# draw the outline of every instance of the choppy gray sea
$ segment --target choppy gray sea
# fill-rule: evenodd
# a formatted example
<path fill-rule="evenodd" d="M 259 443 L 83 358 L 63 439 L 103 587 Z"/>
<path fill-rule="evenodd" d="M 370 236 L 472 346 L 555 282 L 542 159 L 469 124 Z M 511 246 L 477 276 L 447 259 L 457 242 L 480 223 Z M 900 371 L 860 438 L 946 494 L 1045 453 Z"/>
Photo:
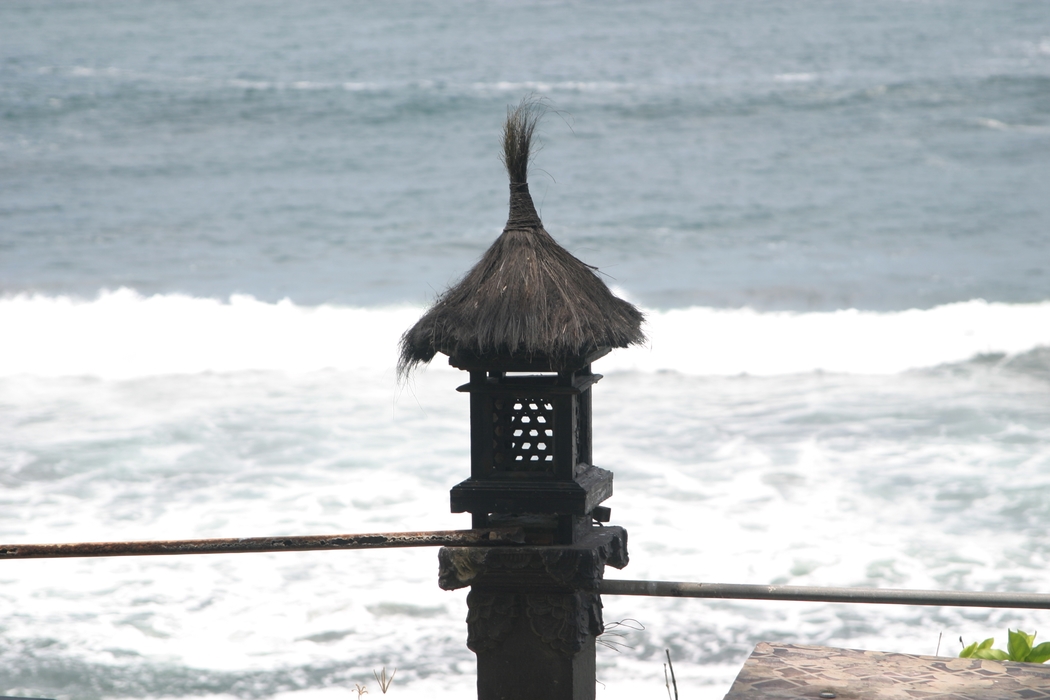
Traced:
<path fill-rule="evenodd" d="M 497 144 L 506 108 L 530 93 L 548 104 L 530 184 L 548 231 L 649 314 L 649 346 L 615 353 L 595 366 L 595 461 L 616 473 L 613 521 L 630 529 L 632 561 L 622 578 L 1050 592 L 1050 4 L 1041 1 L 559 2 L 63 2 L 0 2 L 0 541 L 7 543 L 466 528 L 465 516 L 448 514 L 447 490 L 468 474 L 469 436 L 460 376 L 439 361 L 402 387 L 394 381 L 395 341 L 434 297 L 468 268 L 503 227 L 508 197 Z M 439 591 L 433 550 L 7 562 L 0 568 L 0 694 L 56 698 L 345 698 L 385 665 L 400 697 L 470 697 L 474 656 L 465 648 L 464 594 Z M 626 621 L 599 651 L 599 699 L 663 693 L 662 652 L 671 649 L 683 697 L 719 698 L 758 640 L 925 653 L 957 654 L 959 639 L 1005 638 L 1007 627 L 1050 631 L 1046 612 L 608 598 L 606 621 Z"/>

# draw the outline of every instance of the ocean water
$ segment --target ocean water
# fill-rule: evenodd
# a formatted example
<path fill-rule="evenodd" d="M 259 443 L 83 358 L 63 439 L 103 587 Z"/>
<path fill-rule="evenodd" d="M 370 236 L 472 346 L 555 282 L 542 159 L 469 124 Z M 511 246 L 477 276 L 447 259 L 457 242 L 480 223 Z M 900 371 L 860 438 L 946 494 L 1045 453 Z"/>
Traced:
<path fill-rule="evenodd" d="M 615 352 L 596 364 L 594 460 L 617 475 L 612 520 L 630 530 L 631 565 L 613 578 L 1050 592 L 1050 4 L 1026 1 L 474 3 L 53 2 L 0 3 L 0 543 L 365 532 L 468 527 L 468 517 L 448 513 L 448 490 L 469 472 L 467 402 L 454 388 L 464 379 L 439 359 L 400 386 L 394 376 L 397 337 L 497 236 L 506 218 L 506 183 L 496 154 L 504 110 L 529 93 L 548 101 L 531 187 L 549 232 L 648 313 L 648 345 Z M 433 549 L 9 562 L 0 567 L 0 694 L 58 698 L 348 698 L 358 682 L 380 696 L 373 669 L 398 669 L 391 696 L 471 697 L 475 660 L 465 645 L 465 593 L 438 590 Z M 954 656 L 959 639 L 1005 638 L 1006 627 L 1050 631 L 1047 612 L 605 597 L 606 643 L 598 649 L 599 698 L 661 697 L 664 649 L 670 648 L 683 697 L 721 698 L 755 642 L 768 640 Z"/>

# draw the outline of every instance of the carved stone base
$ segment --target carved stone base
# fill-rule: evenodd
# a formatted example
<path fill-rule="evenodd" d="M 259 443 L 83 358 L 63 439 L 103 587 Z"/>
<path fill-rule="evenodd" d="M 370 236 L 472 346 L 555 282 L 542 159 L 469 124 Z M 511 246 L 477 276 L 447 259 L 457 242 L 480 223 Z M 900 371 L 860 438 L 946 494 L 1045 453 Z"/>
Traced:
<path fill-rule="evenodd" d="M 498 648 L 477 652 L 478 668 L 477 688 L 479 700 L 533 700 L 540 698 L 555 700 L 595 700 L 595 687 L 595 634 L 588 635 L 579 651 L 569 657 L 544 644 L 537 643 L 527 619 L 519 616 L 511 620 L 508 636 Z"/>
<path fill-rule="evenodd" d="M 587 641 L 604 632 L 600 595 L 588 592 L 519 594 L 504 592 L 492 592 L 473 587 L 468 596 L 468 648 L 479 654 L 497 649 L 516 635 L 537 637 L 549 650 L 569 659 L 587 646 Z"/>
<path fill-rule="evenodd" d="M 592 592 L 604 573 L 606 563 L 620 569 L 627 565 L 627 532 L 619 527 L 595 528 L 572 546 L 516 546 L 441 548 L 439 555 L 439 585 L 446 590 L 472 586 L 468 598 L 468 645 L 478 656 L 478 700 L 593 700 L 595 696 L 595 637 L 604 631 L 600 596 Z"/>

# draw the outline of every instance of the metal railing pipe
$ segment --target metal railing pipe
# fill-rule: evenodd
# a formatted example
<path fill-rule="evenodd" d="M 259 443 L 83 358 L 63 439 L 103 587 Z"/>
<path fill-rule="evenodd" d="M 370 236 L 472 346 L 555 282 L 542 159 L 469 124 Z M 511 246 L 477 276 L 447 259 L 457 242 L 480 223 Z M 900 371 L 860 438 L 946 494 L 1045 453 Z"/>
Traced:
<path fill-rule="evenodd" d="M 1050 595 L 1018 592 L 977 592 L 802 586 L 791 586 L 630 580 L 606 580 L 599 581 L 596 592 L 605 595 L 629 595 L 642 596 L 795 601 L 971 607 L 1050 609 Z"/>
<path fill-rule="evenodd" d="M 333 550 L 486 545 L 519 543 L 524 540 L 521 528 L 483 528 L 480 529 L 386 533 L 239 538 L 70 543 L 60 544 L 14 544 L 0 545 L 0 560 L 54 558 L 246 553 Z"/>

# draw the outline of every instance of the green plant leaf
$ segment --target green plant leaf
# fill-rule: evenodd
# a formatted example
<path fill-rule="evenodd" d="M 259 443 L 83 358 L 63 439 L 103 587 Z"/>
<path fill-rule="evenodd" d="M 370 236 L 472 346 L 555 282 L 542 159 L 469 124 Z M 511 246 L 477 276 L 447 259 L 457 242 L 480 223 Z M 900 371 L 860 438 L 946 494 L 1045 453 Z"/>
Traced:
<path fill-rule="evenodd" d="M 1007 652 L 997 649 L 991 649 L 985 648 L 983 649 L 979 649 L 975 652 L 974 657 L 975 658 L 991 660 L 1009 660 L 1009 656 Z"/>
<path fill-rule="evenodd" d="M 1008 630 L 1008 659 L 1014 661 L 1025 661 L 1032 650 L 1031 643 L 1034 639 L 1034 635 L 1029 635 L 1019 630 Z"/>
<path fill-rule="evenodd" d="M 980 658 L 976 656 L 978 651 L 989 649 L 994 642 L 994 638 L 989 638 L 981 642 L 974 642 L 964 648 L 960 654 L 960 658 Z"/>
<path fill-rule="evenodd" d="M 1024 660 L 1031 663 L 1043 663 L 1050 659 L 1050 642 L 1045 642 L 1034 647 L 1028 655 L 1029 656 Z"/>

